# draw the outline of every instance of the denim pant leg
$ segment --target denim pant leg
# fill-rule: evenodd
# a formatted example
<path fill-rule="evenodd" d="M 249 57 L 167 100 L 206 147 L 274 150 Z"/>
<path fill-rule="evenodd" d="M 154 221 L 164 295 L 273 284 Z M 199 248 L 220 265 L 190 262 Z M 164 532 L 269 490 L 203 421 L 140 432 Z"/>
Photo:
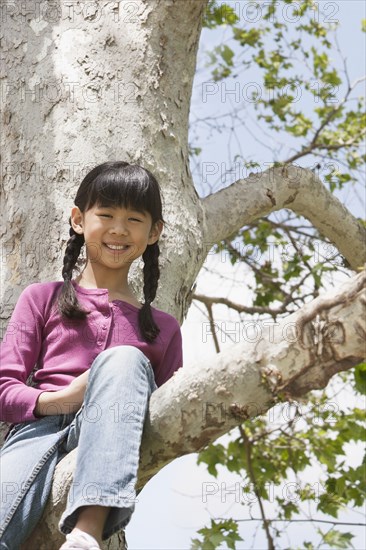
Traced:
<path fill-rule="evenodd" d="M 128 345 L 110 348 L 100 353 L 91 366 L 88 383 L 82 407 L 71 424 L 65 447 L 67 453 L 77 446 L 76 466 L 72 485 L 69 492 L 67 506 L 60 520 L 59 528 L 62 533 L 67 534 L 74 528 L 80 507 L 94 505 L 111 507 L 104 529 L 102 539 L 106 540 L 114 533 L 124 528 L 128 523 L 134 510 L 136 496 L 135 487 L 138 471 L 141 439 L 151 393 L 157 389 L 151 364 L 147 357 L 137 348 Z"/>
<path fill-rule="evenodd" d="M 75 415 L 59 415 L 47 416 L 35 421 L 29 421 L 17 424 L 12 429 L 8 435 L 0 453 L 1 505 L 0 538 L 0 550 L 18 550 L 20 546 L 32 532 L 41 517 L 47 502 L 52 485 L 52 480 L 55 467 L 60 456 L 61 445 L 69 430 L 69 426 Z"/>

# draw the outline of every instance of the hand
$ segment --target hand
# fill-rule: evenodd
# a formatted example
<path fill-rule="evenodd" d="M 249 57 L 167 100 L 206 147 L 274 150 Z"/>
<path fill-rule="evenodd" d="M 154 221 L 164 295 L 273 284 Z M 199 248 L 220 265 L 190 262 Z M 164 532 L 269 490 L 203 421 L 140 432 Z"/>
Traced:
<path fill-rule="evenodd" d="M 89 369 L 82 374 L 77 377 L 72 381 L 70 385 L 62 390 L 64 395 L 65 401 L 69 401 L 73 405 L 77 406 L 77 410 L 80 408 L 83 402 L 87 384 L 89 375 Z"/>
<path fill-rule="evenodd" d="M 39 396 L 34 411 L 35 416 L 40 416 L 62 414 L 68 414 L 79 410 L 83 402 L 89 375 L 89 369 L 81 375 L 75 378 L 70 385 L 63 389 L 55 392 L 42 392 Z"/>

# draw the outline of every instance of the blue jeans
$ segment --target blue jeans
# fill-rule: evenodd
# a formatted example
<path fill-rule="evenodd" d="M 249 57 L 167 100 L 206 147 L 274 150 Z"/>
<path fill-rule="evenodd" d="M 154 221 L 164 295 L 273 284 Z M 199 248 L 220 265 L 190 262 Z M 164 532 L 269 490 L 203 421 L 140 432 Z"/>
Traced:
<path fill-rule="evenodd" d="M 127 525 L 135 508 L 136 493 L 135 488 L 139 463 L 140 444 L 150 396 L 157 388 L 152 367 L 147 357 L 137 348 L 130 346 L 117 346 L 101 352 L 91 366 L 83 404 L 77 413 L 45 416 L 36 421 L 23 422 L 14 426 L 8 435 L 0 454 L 1 501 L 0 550 L 17 550 L 32 532 L 41 517 L 51 490 L 54 470 L 58 462 L 68 453 L 77 447 L 76 466 L 66 508 L 60 519 L 59 528 L 65 535 L 74 529 L 80 506 L 97 505 L 111 507 L 102 535 L 103 541 Z"/>

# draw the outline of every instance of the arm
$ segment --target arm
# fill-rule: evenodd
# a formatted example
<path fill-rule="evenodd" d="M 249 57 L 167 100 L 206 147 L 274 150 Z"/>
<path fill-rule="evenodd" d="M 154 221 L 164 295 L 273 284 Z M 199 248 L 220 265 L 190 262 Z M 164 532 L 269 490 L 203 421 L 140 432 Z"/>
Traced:
<path fill-rule="evenodd" d="M 178 322 L 174 319 L 176 325 L 175 330 L 170 340 L 167 345 L 163 358 L 155 373 L 156 384 L 159 387 L 171 378 L 176 371 L 183 366 L 183 360 L 182 337 L 180 326 Z"/>
<path fill-rule="evenodd" d="M 36 365 L 42 353 L 43 339 L 43 330 L 47 320 L 49 305 L 52 299 L 51 291 L 52 287 L 43 284 L 33 283 L 24 289 L 19 297 L 6 330 L 0 349 L 0 420 L 12 423 L 16 423 L 37 419 L 34 412 L 38 396 L 46 391 L 27 385 L 28 377 Z"/>
<path fill-rule="evenodd" d="M 21 294 L 14 309 L 0 348 L 0 419 L 12 423 L 34 419 L 33 410 L 35 402 L 41 391 L 26 385 L 27 380 L 37 362 L 40 353 L 42 341 L 42 330 L 44 323 L 41 300 L 37 293 L 37 285 L 31 284 Z"/>

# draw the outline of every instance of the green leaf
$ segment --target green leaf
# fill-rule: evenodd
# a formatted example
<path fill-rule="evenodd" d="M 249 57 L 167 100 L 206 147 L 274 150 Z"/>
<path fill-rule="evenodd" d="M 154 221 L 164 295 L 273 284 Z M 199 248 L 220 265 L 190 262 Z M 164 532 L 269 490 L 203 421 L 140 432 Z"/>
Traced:
<path fill-rule="evenodd" d="M 238 41 L 242 47 L 243 46 L 247 45 L 252 47 L 257 46 L 261 43 L 261 38 L 263 34 L 262 30 L 257 28 L 253 28 L 248 30 L 245 30 L 241 28 L 234 28 L 233 33 L 234 39 Z"/>
<path fill-rule="evenodd" d="M 214 29 L 220 26 L 232 25 L 236 23 L 239 19 L 238 15 L 236 14 L 234 9 L 229 5 L 224 3 L 217 6 L 216 1 L 210 0 L 207 5 L 203 20 L 203 26 L 210 29 Z"/>
<path fill-rule="evenodd" d="M 233 60 L 234 54 L 233 50 L 226 45 L 224 45 L 221 50 L 221 53 L 222 57 L 228 66 L 233 66 Z"/>
<path fill-rule="evenodd" d="M 283 505 L 284 517 L 287 519 L 291 519 L 293 514 L 294 514 L 299 512 L 299 508 L 292 502 L 287 502 L 287 503 Z"/>
<path fill-rule="evenodd" d="M 200 452 L 197 457 L 197 464 L 203 463 L 207 463 L 209 473 L 217 478 L 218 473 L 216 467 L 217 464 L 221 464 L 225 462 L 226 453 L 225 448 L 220 444 L 212 444 L 205 449 Z"/>
<path fill-rule="evenodd" d="M 332 69 L 334 70 L 324 72 L 322 78 L 323 82 L 324 82 L 333 86 L 339 86 L 342 82 L 341 78 L 340 78 L 336 69 Z"/>
<path fill-rule="evenodd" d="M 366 363 L 364 362 L 356 366 L 354 370 L 354 384 L 356 391 L 363 395 L 366 395 Z"/>
<path fill-rule="evenodd" d="M 323 539 L 323 543 L 328 545 L 332 548 L 343 549 L 347 550 L 355 547 L 351 544 L 351 540 L 355 537 L 352 533 L 347 532 L 343 533 L 334 529 L 331 530 L 325 533 L 318 529 Z"/>
<path fill-rule="evenodd" d="M 191 540 L 191 549 L 196 550 L 202 549 L 203 550 L 215 550 L 222 543 L 226 543 L 227 547 L 233 550 L 235 550 L 235 543 L 244 539 L 238 534 L 238 523 L 231 519 L 215 522 L 217 521 L 211 519 L 211 526 L 202 528 L 197 532 L 203 536 L 203 540 L 195 539 Z"/>

